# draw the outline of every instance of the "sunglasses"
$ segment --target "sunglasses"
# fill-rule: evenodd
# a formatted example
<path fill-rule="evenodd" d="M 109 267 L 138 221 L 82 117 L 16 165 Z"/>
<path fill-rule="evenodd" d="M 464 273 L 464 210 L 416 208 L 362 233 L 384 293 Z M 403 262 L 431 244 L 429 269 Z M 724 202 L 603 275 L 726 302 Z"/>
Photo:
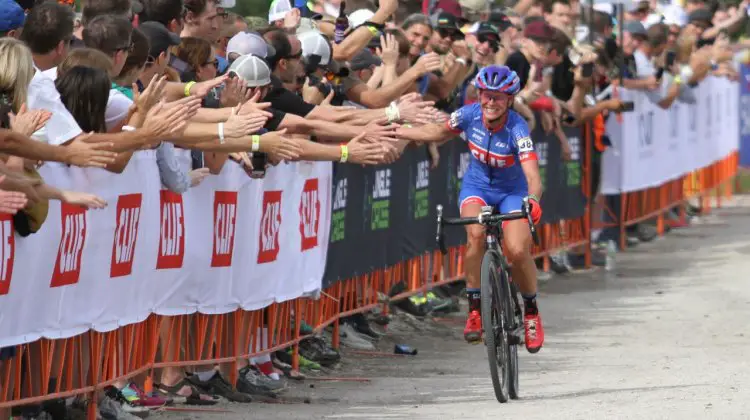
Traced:
<path fill-rule="evenodd" d="M 300 50 L 297 54 L 291 55 L 285 57 L 283 58 L 290 59 L 298 59 L 302 57 L 302 50 Z"/>
<path fill-rule="evenodd" d="M 438 28 L 437 31 L 442 38 L 445 38 L 450 37 L 451 39 L 455 39 L 457 35 L 457 31 L 452 29 Z"/>
<path fill-rule="evenodd" d="M 477 39 L 480 44 L 487 43 L 488 43 L 491 49 L 495 52 L 499 51 L 499 39 L 498 37 L 494 35 L 481 34 L 477 36 Z"/>
<path fill-rule="evenodd" d="M 213 60 L 204 64 L 204 66 L 206 66 L 213 65 L 218 71 L 219 65 L 219 64 L 218 60 Z"/>

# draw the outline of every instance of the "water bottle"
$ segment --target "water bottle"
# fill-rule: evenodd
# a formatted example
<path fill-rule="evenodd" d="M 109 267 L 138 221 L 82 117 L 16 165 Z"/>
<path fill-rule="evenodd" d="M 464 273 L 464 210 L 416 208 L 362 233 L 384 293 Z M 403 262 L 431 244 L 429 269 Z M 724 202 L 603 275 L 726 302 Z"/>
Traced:
<path fill-rule="evenodd" d="M 613 271 L 615 268 L 615 255 L 617 251 L 617 247 L 614 240 L 609 240 L 607 243 L 605 258 L 605 271 Z"/>
<path fill-rule="evenodd" d="M 407 345 L 400 344 L 396 344 L 394 347 L 394 354 L 407 355 L 417 356 L 418 350 L 411 347 Z"/>
<path fill-rule="evenodd" d="M 340 43 L 345 39 L 345 34 L 349 27 L 349 22 L 348 18 L 345 13 L 345 1 L 341 1 L 339 15 L 335 21 L 334 36 L 334 40 L 336 44 Z"/>

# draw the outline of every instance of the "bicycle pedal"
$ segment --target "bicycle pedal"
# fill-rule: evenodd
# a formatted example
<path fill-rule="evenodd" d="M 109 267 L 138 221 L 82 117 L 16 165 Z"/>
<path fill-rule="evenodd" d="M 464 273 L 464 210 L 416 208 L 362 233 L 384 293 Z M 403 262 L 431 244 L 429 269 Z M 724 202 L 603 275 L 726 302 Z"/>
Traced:
<path fill-rule="evenodd" d="M 517 328 L 508 335 L 508 340 L 510 345 L 519 345 L 524 343 L 524 331 L 523 327 L 518 327 L 520 328 Z"/>

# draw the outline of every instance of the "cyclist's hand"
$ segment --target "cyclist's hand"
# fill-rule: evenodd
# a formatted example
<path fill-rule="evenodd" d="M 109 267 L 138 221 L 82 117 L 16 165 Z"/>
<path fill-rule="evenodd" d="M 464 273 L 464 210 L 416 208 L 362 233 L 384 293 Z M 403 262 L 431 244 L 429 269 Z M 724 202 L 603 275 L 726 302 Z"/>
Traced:
<path fill-rule="evenodd" d="M 532 220 L 534 224 L 538 224 L 540 222 L 542 215 L 542 209 L 538 201 L 534 197 L 527 196 L 527 200 L 529 201 L 530 205 L 531 214 Z"/>

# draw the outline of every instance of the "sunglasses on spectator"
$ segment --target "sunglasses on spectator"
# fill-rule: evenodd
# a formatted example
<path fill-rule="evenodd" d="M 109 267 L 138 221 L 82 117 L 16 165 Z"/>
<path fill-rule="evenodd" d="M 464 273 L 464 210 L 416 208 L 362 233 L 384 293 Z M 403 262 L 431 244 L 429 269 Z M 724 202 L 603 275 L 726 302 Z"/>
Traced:
<path fill-rule="evenodd" d="M 298 59 L 302 57 L 302 50 L 300 50 L 297 54 L 291 55 L 289 55 L 283 58 L 285 58 L 290 60 L 293 59 Z"/>
<path fill-rule="evenodd" d="M 487 43 L 488 43 L 491 49 L 496 53 L 499 49 L 499 39 L 498 37 L 494 35 L 481 34 L 477 36 L 477 39 L 480 44 Z"/>
<path fill-rule="evenodd" d="M 132 53 L 134 49 L 134 43 L 131 41 L 128 46 L 119 47 L 115 49 L 116 52 L 120 51 L 124 51 L 130 53 Z"/>
<path fill-rule="evenodd" d="M 451 39 L 455 39 L 457 36 L 457 30 L 452 29 L 438 28 L 437 31 L 442 38 L 450 37 Z"/>
<path fill-rule="evenodd" d="M 206 66 L 213 65 L 218 71 L 219 64 L 218 60 L 213 60 L 204 64 L 204 66 Z"/>

